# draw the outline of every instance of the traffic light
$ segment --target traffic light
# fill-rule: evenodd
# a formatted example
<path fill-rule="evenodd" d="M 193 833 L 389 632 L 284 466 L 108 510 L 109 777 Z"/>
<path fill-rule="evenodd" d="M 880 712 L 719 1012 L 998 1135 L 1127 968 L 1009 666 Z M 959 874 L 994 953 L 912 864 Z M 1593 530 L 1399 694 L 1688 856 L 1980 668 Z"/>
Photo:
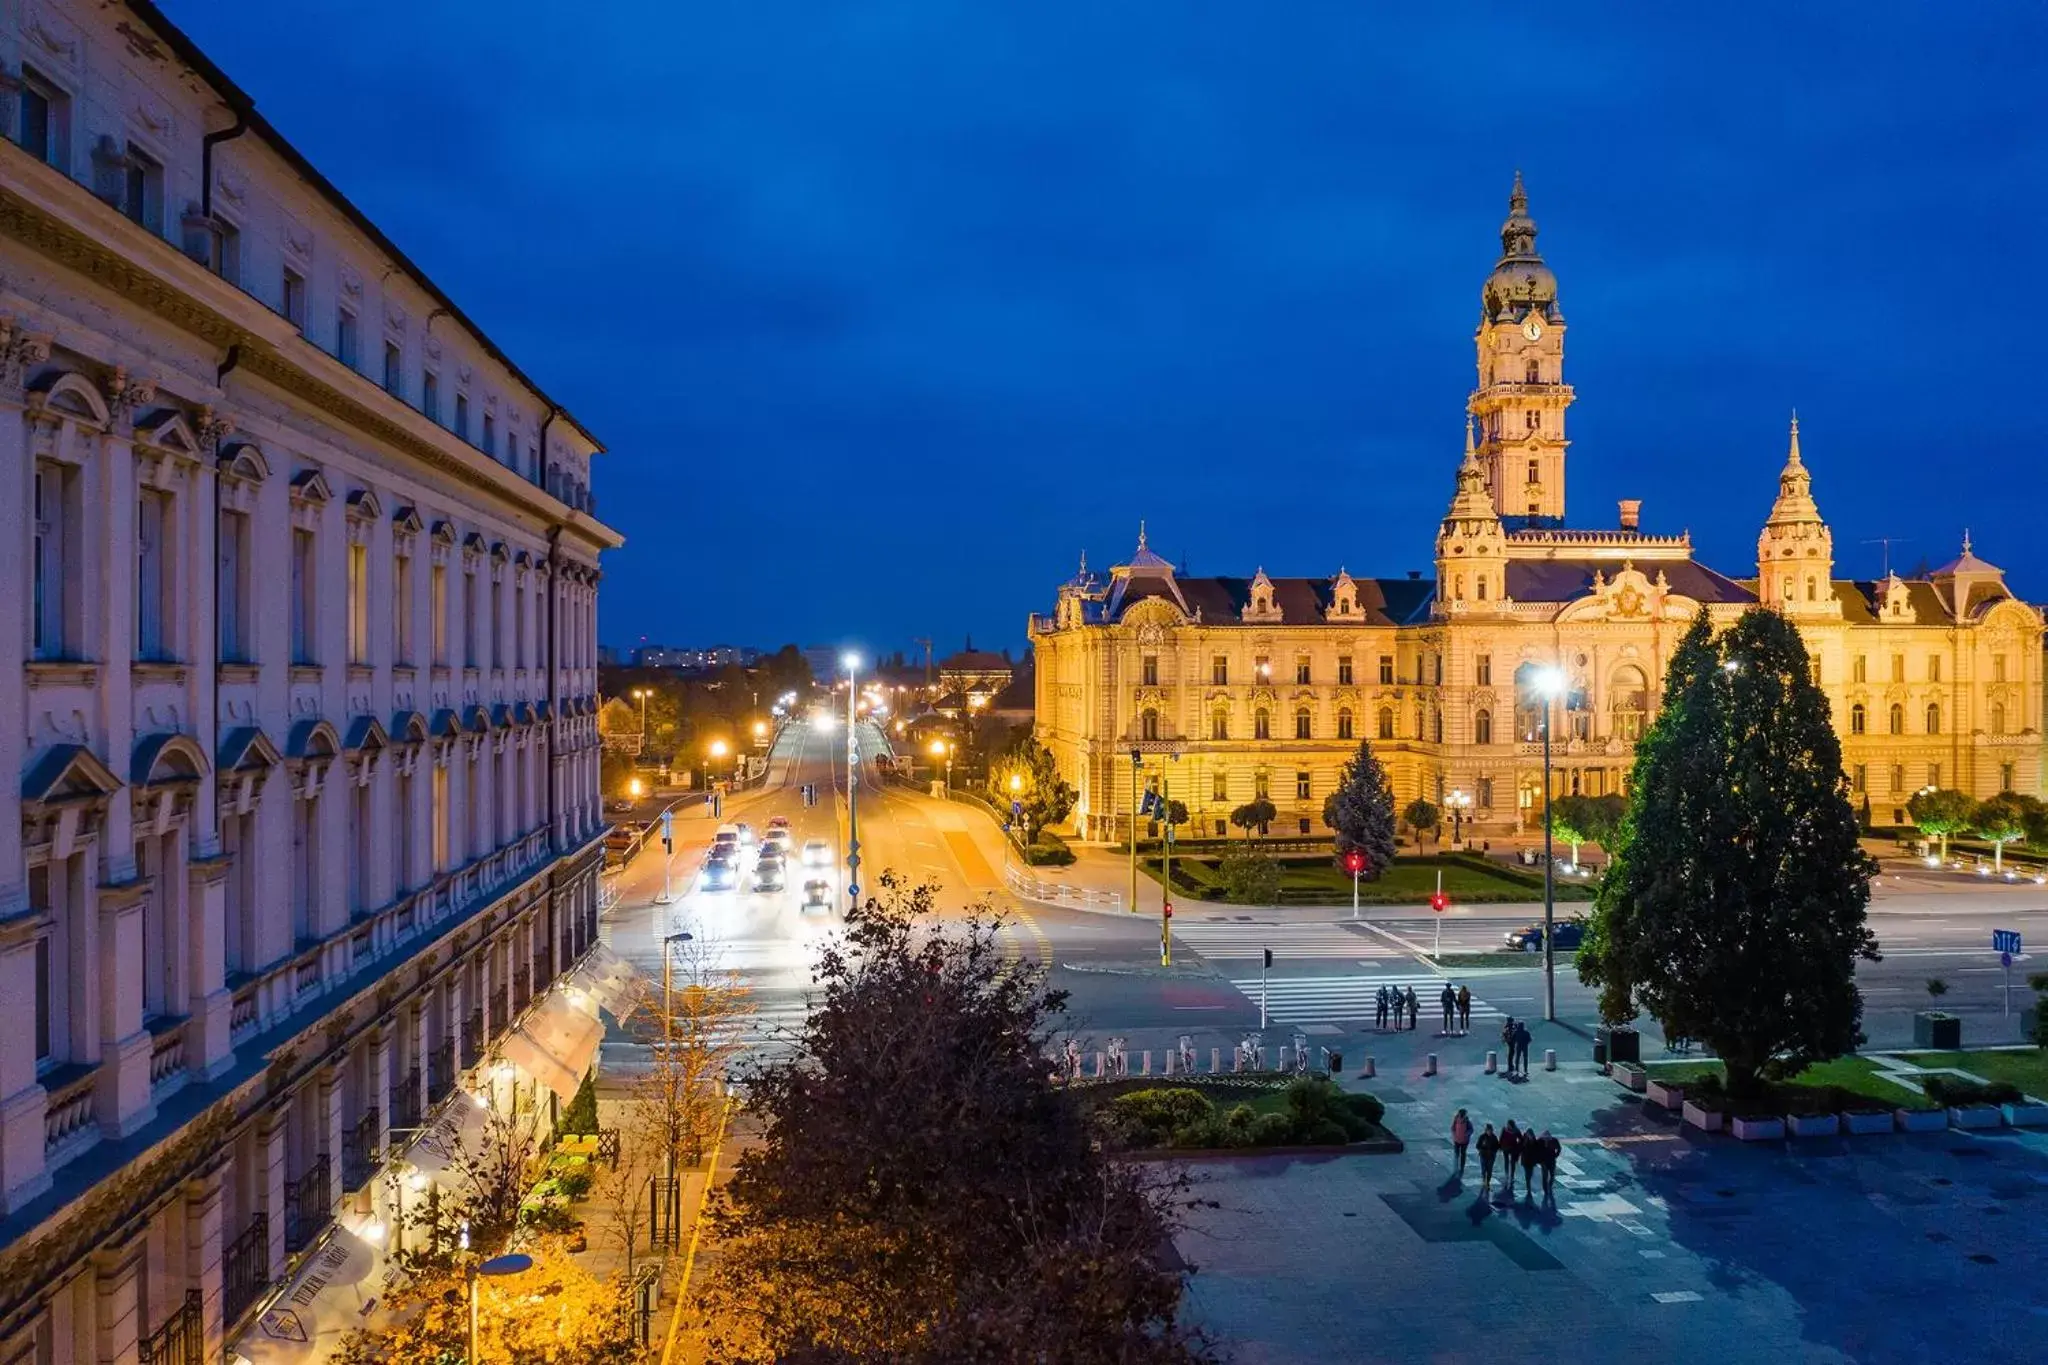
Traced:
<path fill-rule="evenodd" d="M 1173 908 L 1170 901 L 1163 903 L 1163 919 L 1170 920 L 1173 915 Z"/>
<path fill-rule="evenodd" d="M 1441 913 L 1447 909 L 1449 904 L 1448 896 L 1440 890 L 1433 893 L 1430 898 L 1430 906 L 1434 912 Z"/>
<path fill-rule="evenodd" d="M 1346 872 L 1355 877 L 1361 875 L 1366 865 L 1366 858 L 1360 849 L 1347 850 L 1343 857 L 1343 867 Z"/>
<path fill-rule="evenodd" d="M 1269 948 L 1262 949 L 1263 955 L 1263 965 L 1269 969 L 1273 966 L 1273 951 Z"/>

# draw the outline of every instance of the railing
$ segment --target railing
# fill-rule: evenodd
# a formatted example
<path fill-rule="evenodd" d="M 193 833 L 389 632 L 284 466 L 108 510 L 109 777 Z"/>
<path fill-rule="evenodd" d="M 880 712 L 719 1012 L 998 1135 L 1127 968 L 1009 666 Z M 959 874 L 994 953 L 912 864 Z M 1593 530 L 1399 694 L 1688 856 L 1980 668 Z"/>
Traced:
<path fill-rule="evenodd" d="M 355 1191 L 368 1183 L 376 1169 L 380 1130 L 380 1110 L 373 1105 L 344 1133 L 342 1166 L 344 1191 Z"/>
<path fill-rule="evenodd" d="M 230 1022 L 231 1040 L 238 1042 L 255 1030 L 260 1021 L 259 997 L 260 993 L 260 982 L 250 982 L 237 990 L 232 998 Z"/>
<path fill-rule="evenodd" d="M 88 1069 L 68 1082 L 50 1091 L 47 1097 L 45 1124 L 45 1158 L 47 1164 L 52 1154 L 77 1137 L 81 1146 L 86 1144 L 80 1134 L 88 1134 L 93 1129 L 96 1067 Z"/>
<path fill-rule="evenodd" d="M 465 1068 L 476 1065 L 481 1057 L 484 1028 L 484 1011 L 478 1007 L 463 1022 L 461 1032 L 461 1046 L 462 1064 Z"/>
<path fill-rule="evenodd" d="M 288 1251 L 295 1253 L 307 1247 L 331 1219 L 332 1198 L 329 1189 L 330 1161 L 328 1154 L 323 1152 L 318 1155 L 299 1180 L 286 1182 L 284 1193 L 286 1227 L 285 1238 Z"/>
<path fill-rule="evenodd" d="M 205 1340 L 203 1299 L 199 1290 L 187 1290 L 181 1304 L 159 1329 L 143 1338 L 138 1345 L 138 1365 L 204 1365 Z"/>
<path fill-rule="evenodd" d="M 1123 903 L 1123 894 L 1116 891 L 1102 891 L 1039 878 L 1009 863 L 1005 868 L 1005 880 L 1015 894 L 1030 899 L 1048 903 L 1098 908 L 1119 909 Z"/>
<path fill-rule="evenodd" d="M 231 1327 L 260 1298 L 270 1282 L 270 1259 L 267 1213 L 257 1212 L 246 1229 L 228 1245 L 223 1256 L 223 1323 Z"/>
<path fill-rule="evenodd" d="M 295 969 L 294 990 L 296 995 L 302 995 L 319 988 L 321 977 L 321 967 L 320 954 L 315 952 L 298 962 Z"/>
<path fill-rule="evenodd" d="M 658 1261 L 637 1267 L 631 1291 L 632 1297 L 630 1309 L 635 1340 L 643 1348 L 652 1346 L 654 1337 L 654 1317 L 659 1304 L 663 1264 Z"/>
<path fill-rule="evenodd" d="M 183 1076 L 185 1067 L 185 1035 L 181 1024 L 169 1024 L 153 1038 L 149 1072 L 152 1090 L 159 1089 L 169 1082 Z"/>
<path fill-rule="evenodd" d="M 389 1095 L 388 1110 L 392 1129 L 407 1129 L 421 1126 L 420 1069 L 416 1066 L 409 1069 L 403 1077 L 392 1085 Z"/>
<path fill-rule="evenodd" d="M 522 966 L 514 971 L 513 980 L 512 1008 L 515 1014 L 524 1009 L 532 998 L 532 973 L 529 967 Z"/>
<path fill-rule="evenodd" d="M 456 1074 L 455 1057 L 455 1043 L 452 1037 L 444 1040 L 431 1052 L 428 1076 L 428 1088 L 431 1101 L 437 1102 L 446 1097 L 454 1088 Z"/>

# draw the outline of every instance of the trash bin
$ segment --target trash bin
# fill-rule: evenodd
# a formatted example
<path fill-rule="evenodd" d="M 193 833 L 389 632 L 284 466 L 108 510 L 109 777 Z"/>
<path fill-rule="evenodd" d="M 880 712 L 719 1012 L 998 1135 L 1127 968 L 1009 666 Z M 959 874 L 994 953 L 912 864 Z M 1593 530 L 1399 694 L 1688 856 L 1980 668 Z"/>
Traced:
<path fill-rule="evenodd" d="M 1596 1060 L 1605 1064 L 1640 1063 L 1640 1034 L 1632 1027 L 1602 1027 L 1596 1032 L 1596 1046 L 1604 1045 L 1604 1057 L 1596 1050 Z"/>
<path fill-rule="evenodd" d="M 1607 1053 L 1608 1044 L 1604 1036 L 1596 1038 L 1593 1047 L 1593 1061 L 1596 1066 L 1605 1066 L 1608 1060 Z"/>

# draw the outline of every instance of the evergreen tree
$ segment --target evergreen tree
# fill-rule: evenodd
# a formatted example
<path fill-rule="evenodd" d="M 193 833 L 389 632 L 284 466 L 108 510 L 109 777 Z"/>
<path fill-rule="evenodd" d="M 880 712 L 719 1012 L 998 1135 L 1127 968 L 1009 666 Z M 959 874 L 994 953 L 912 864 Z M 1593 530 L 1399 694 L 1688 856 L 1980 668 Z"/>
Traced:
<path fill-rule="evenodd" d="M 1671 658 L 1662 713 L 1638 747 L 1631 802 L 1577 962 L 1581 980 L 1601 988 L 1602 1018 L 1619 1024 L 1646 1010 L 1670 1035 L 1701 1039 L 1723 1059 L 1732 1095 L 1754 1096 L 1761 1083 L 1852 1050 L 1861 1039 L 1862 1000 L 1853 976 L 1858 958 L 1877 960 L 1877 943 L 1864 921 L 1875 864 L 1862 852 L 1825 696 L 1809 677 L 1807 650 L 1795 628 L 1774 611 L 1750 610 L 1717 643 L 1702 611 Z"/>
<path fill-rule="evenodd" d="M 1354 758 L 1343 769 L 1337 790 L 1326 800 L 1322 822 L 1335 832 L 1338 856 L 1355 848 L 1366 856 L 1365 880 L 1377 879 L 1393 862 L 1396 844 L 1394 801 L 1390 783 L 1368 740 L 1361 740 Z"/>

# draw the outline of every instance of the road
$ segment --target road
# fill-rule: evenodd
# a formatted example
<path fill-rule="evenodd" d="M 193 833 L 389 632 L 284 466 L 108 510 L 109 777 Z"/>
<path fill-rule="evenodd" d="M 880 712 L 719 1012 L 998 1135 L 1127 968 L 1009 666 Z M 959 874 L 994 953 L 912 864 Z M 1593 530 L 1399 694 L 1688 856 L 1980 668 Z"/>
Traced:
<path fill-rule="evenodd" d="M 1373 996 L 1379 985 L 1415 986 L 1427 1025 L 1445 978 L 1472 987 L 1475 1040 L 1497 1032 L 1500 1016 L 1538 1017 L 1544 1004 L 1540 959 L 1502 967 L 1434 969 L 1422 956 L 1438 927 L 1426 907 L 1369 909 L 1355 922 L 1347 909 L 1260 909 L 1181 903 L 1174 922 L 1174 964 L 1160 966 L 1157 914 L 1103 913 L 1020 901 L 1005 885 L 1006 841 L 984 814 L 967 805 L 872 781 L 865 769 L 858 803 L 863 881 L 872 893 L 883 870 L 938 885 L 943 916 L 957 918 L 979 904 L 1005 913 L 1004 955 L 1047 967 L 1052 985 L 1069 993 L 1069 1025 L 1086 1039 L 1129 1036 L 1133 1048 L 1161 1049 L 1185 1033 L 1205 1052 L 1258 1028 L 1262 950 L 1273 949 L 1276 964 L 1264 977 L 1271 1043 L 1297 1030 L 1325 1045 L 1359 1047 L 1372 1032 Z M 658 841 L 619 877 L 620 901 L 604 918 L 604 940 L 658 981 L 661 934 L 687 930 L 693 960 L 746 977 L 758 1016 L 745 1041 L 756 1054 L 774 1050 L 805 1016 L 816 950 L 842 924 L 846 822 L 845 732 L 794 722 L 777 735 L 765 785 L 729 798 L 722 818 L 763 828 L 776 814 L 789 818 L 798 843 L 823 838 L 833 849 L 830 869 L 804 868 L 793 859 L 788 891 L 703 890 L 696 875 L 717 824 L 701 804 L 677 808 L 673 905 L 658 905 L 663 863 Z M 1885 960 L 1860 967 L 1870 1048 L 1909 1046 L 1913 1011 L 1927 1007 L 1926 979 L 1939 976 L 1951 987 L 1941 1006 L 1963 1016 L 1966 1044 L 2014 1041 L 2031 960 L 2014 965 L 2011 1019 L 2002 1013 L 2003 972 L 1989 946 L 1992 928 L 2020 929 L 2030 945 L 2048 944 L 2048 887 L 2003 885 L 1901 863 L 1887 866 L 1870 911 Z M 1441 925 L 1445 953 L 1490 951 L 1508 929 L 1530 919 L 1527 907 L 1453 907 Z M 1595 1000 L 1561 958 L 1557 978 L 1558 1017 L 1591 1031 Z M 814 875 L 833 882 L 833 912 L 807 915 L 799 910 L 801 883 Z M 630 1075 L 645 1054 L 615 1035 L 604 1046 L 605 1073 Z M 863 731 L 863 763 L 885 748 L 880 732 Z M 800 793 L 815 783 L 820 801 L 807 808 Z"/>

